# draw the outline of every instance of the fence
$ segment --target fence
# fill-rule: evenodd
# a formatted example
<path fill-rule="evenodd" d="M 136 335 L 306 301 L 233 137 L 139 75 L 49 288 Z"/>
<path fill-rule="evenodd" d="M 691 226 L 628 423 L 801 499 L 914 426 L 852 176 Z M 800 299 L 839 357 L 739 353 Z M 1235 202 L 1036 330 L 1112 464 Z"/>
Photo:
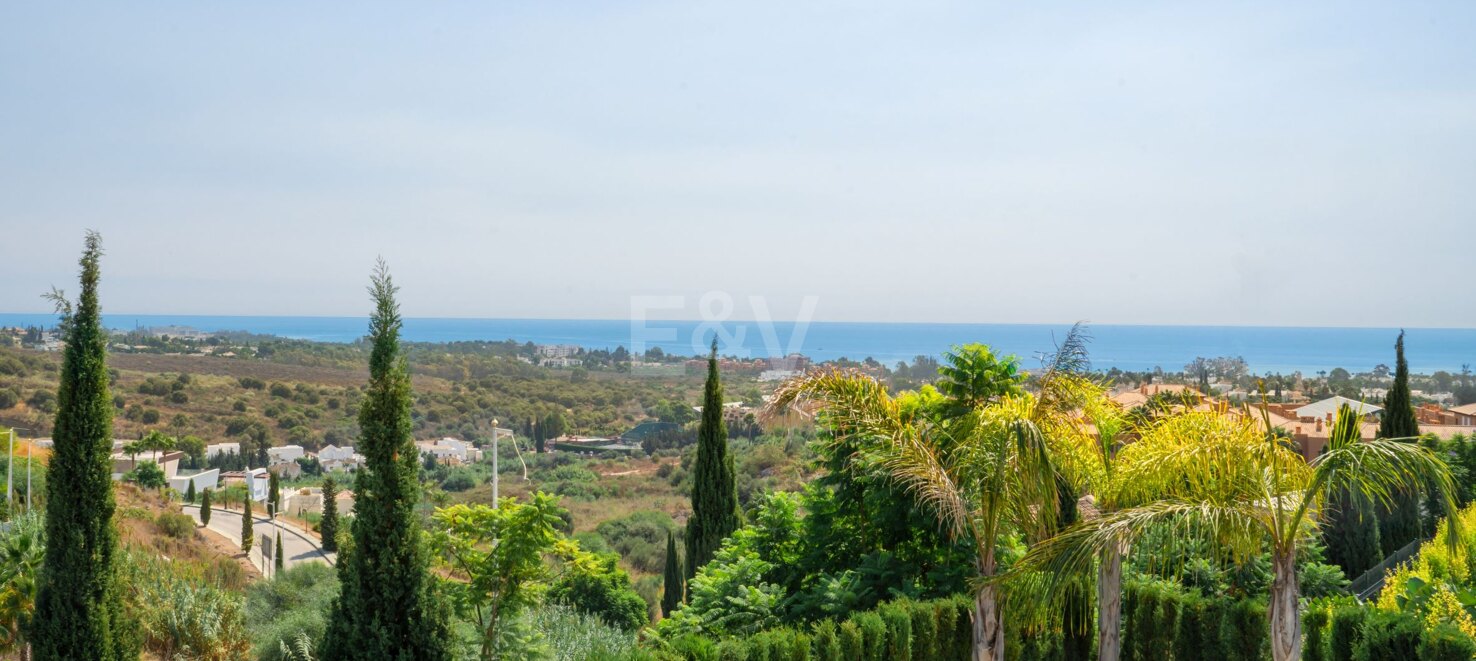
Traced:
<path fill-rule="evenodd" d="M 1418 551 L 1421 545 L 1431 538 L 1422 537 L 1395 551 L 1374 567 L 1352 581 L 1349 591 L 1361 601 L 1367 601 L 1377 596 L 1383 585 L 1387 572 L 1409 561 Z"/>

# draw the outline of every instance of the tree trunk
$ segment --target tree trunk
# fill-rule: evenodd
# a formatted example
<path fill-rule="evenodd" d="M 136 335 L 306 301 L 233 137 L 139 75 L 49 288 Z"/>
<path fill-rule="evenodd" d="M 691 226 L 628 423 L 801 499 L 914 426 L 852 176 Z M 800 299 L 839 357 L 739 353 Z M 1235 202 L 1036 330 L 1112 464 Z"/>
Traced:
<path fill-rule="evenodd" d="M 1275 553 L 1273 557 L 1274 578 L 1271 591 L 1270 616 L 1272 656 L 1275 661 L 1297 661 L 1301 656 L 1301 624 L 1299 614 L 1299 591 L 1295 566 L 1295 550 Z"/>
<path fill-rule="evenodd" d="M 1121 587 L 1122 553 L 1120 549 L 1110 548 L 1102 551 L 1098 568 L 1097 586 L 1098 602 L 1098 661 L 1118 661 L 1121 649 Z"/>
<path fill-rule="evenodd" d="M 973 661 L 1004 661 L 1004 640 L 1001 614 L 998 603 L 996 590 L 993 585 L 986 585 L 977 593 L 973 619 Z M 986 578 L 993 578 L 995 563 L 992 550 L 979 560 L 980 575 Z"/>

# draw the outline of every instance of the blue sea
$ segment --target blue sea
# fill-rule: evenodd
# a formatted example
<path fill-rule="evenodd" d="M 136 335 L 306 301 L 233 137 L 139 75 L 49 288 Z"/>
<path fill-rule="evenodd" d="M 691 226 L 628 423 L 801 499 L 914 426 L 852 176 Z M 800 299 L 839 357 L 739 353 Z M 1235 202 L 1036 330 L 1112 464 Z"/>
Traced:
<path fill-rule="evenodd" d="M 920 355 L 936 356 L 959 343 L 980 342 L 1021 357 L 1030 368 L 1067 333 L 1070 325 L 819 322 L 734 322 L 512 319 L 407 318 L 403 337 L 418 342 L 485 340 L 577 345 L 588 348 L 659 348 L 670 354 L 701 355 L 716 332 L 722 354 L 746 357 L 772 357 L 798 352 L 817 360 L 874 358 L 890 365 Z M 1098 369 L 1148 370 L 1157 367 L 1176 372 L 1196 357 L 1243 356 L 1255 373 L 1302 371 L 1305 375 L 1340 367 L 1356 372 L 1368 371 L 1378 364 L 1393 365 L 1397 329 L 1286 327 L 1097 325 L 1090 327 L 1092 365 Z M 111 328 L 186 326 L 205 331 L 240 331 L 327 342 L 351 342 L 365 335 L 368 319 L 353 317 L 230 316 L 109 314 L 104 321 Z M 1412 372 L 1459 371 L 1463 365 L 1476 362 L 1476 329 L 1427 329 L 1407 328 L 1406 351 Z M 55 325 L 54 315 L 0 313 L 0 326 Z"/>

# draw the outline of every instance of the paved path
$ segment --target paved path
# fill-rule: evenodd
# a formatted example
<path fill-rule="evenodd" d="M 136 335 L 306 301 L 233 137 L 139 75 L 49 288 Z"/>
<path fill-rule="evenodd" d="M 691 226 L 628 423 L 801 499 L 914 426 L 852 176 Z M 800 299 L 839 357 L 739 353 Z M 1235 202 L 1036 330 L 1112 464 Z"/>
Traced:
<path fill-rule="evenodd" d="M 253 532 L 256 537 L 256 542 L 249 556 L 251 562 L 265 572 L 260 546 L 261 536 L 269 533 L 274 540 L 278 529 L 287 554 L 283 563 L 288 567 L 307 562 L 325 562 L 331 565 L 336 561 L 336 553 L 326 552 L 321 549 L 320 542 L 317 536 L 281 521 L 275 526 L 264 516 L 253 515 Z M 242 513 L 238 510 L 228 510 L 212 507 L 209 528 L 225 537 L 239 547 L 242 523 Z M 182 504 L 183 509 L 198 522 L 200 518 L 198 505 Z"/>

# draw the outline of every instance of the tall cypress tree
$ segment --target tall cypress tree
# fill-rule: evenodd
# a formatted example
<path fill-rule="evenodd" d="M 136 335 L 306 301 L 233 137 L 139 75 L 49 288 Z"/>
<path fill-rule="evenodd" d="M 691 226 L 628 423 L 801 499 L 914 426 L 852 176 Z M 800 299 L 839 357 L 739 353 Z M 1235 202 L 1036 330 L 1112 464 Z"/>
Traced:
<path fill-rule="evenodd" d="M 378 660 L 437 660 L 450 658 L 448 616 L 434 592 L 415 508 L 420 492 L 416 451 L 412 437 L 411 406 L 412 397 L 407 362 L 400 346 L 401 317 L 395 298 L 396 289 L 382 259 L 377 265 L 370 289 L 375 306 L 370 323 L 370 381 L 359 412 L 360 442 L 366 465 L 355 475 L 355 516 L 351 527 L 355 546 L 338 563 L 341 590 L 332 607 L 320 657 L 325 661 L 351 659 Z"/>
<path fill-rule="evenodd" d="M 244 502 L 242 518 L 241 541 L 241 545 L 243 552 L 248 553 L 254 548 L 254 524 L 253 501 L 248 491 Z"/>
<path fill-rule="evenodd" d="M 1401 331 L 1396 341 L 1396 365 L 1394 381 L 1387 394 L 1379 430 L 1379 438 L 1400 438 L 1413 439 L 1419 435 L 1418 423 L 1411 400 L 1408 365 L 1404 354 L 1404 331 Z M 1420 521 L 1419 494 L 1406 492 L 1394 495 L 1394 506 L 1381 517 L 1380 534 L 1383 552 L 1386 556 L 1420 537 Z"/>
<path fill-rule="evenodd" d="M 664 617 L 669 617 L 684 600 L 684 576 L 673 533 L 669 530 L 663 578 L 663 596 L 661 602 L 662 613 Z"/>
<path fill-rule="evenodd" d="M 285 555 L 282 543 L 282 537 L 279 530 L 276 534 L 274 553 L 274 569 L 279 574 L 284 567 L 284 557 Z"/>
<path fill-rule="evenodd" d="M 47 482 L 46 546 L 33 619 L 34 659 L 87 659 L 110 660 L 137 659 L 139 652 L 132 624 L 125 621 L 117 579 L 117 533 L 111 520 L 116 506 L 111 477 L 112 421 L 113 408 L 106 362 L 106 334 L 101 327 L 98 288 L 100 274 L 101 238 L 96 232 L 88 232 L 80 265 L 81 294 L 74 308 L 57 293 L 52 296 L 62 316 L 61 328 L 66 344 L 61 371 L 53 433 L 54 443 Z"/>
<path fill-rule="evenodd" d="M 280 479 L 277 473 L 269 471 L 269 489 L 268 502 L 271 506 L 269 514 L 280 513 Z"/>
<path fill-rule="evenodd" d="M 686 538 L 686 574 L 691 577 L 712 558 L 724 539 L 739 527 L 739 514 L 734 465 L 727 443 L 727 432 L 724 420 L 722 388 L 718 370 L 717 343 L 714 338 L 709 359 L 699 431 L 698 446 L 693 470 L 692 515 L 687 521 Z"/>
<path fill-rule="evenodd" d="M 1331 494 L 1331 501 L 1322 530 L 1322 536 L 1326 549 L 1326 556 L 1330 564 L 1339 565 L 1350 580 L 1355 579 L 1379 563 L 1383 556 L 1380 541 L 1381 537 L 1379 519 L 1368 497 L 1345 490 Z M 1339 409 L 1338 418 L 1343 419 L 1358 415 L 1351 407 L 1344 405 Z"/>
<path fill-rule="evenodd" d="M 191 479 L 188 484 L 186 492 L 184 495 L 184 499 L 186 503 L 194 503 L 197 496 L 195 483 L 193 479 Z"/>
<path fill-rule="evenodd" d="M 321 538 L 321 546 L 324 551 L 337 552 L 336 540 L 338 528 L 338 518 L 336 502 L 338 492 L 336 482 L 330 477 L 326 477 L 322 486 L 322 517 L 319 524 L 319 530 Z"/>
<path fill-rule="evenodd" d="M 212 489 L 206 487 L 201 494 L 200 517 L 203 526 L 208 526 L 211 518 L 212 502 Z"/>

